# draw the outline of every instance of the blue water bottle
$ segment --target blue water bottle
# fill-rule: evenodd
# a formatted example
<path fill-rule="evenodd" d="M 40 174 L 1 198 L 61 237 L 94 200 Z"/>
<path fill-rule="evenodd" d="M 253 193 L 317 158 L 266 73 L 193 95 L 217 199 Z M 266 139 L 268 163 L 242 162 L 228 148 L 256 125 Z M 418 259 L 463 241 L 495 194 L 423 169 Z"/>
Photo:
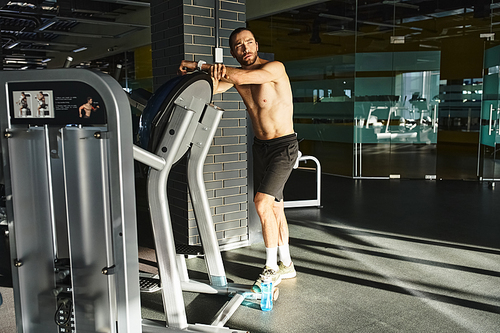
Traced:
<path fill-rule="evenodd" d="M 269 311 L 273 308 L 272 295 L 272 282 L 271 277 L 264 277 L 262 278 L 261 287 L 261 309 L 264 311 Z"/>

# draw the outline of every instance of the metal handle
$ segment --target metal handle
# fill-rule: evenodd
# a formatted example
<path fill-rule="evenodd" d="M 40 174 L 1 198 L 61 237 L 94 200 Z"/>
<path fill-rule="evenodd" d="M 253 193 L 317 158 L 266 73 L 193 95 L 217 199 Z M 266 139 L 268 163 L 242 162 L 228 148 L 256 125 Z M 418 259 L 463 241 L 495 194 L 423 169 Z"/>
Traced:
<path fill-rule="evenodd" d="M 489 135 L 491 135 L 492 129 L 492 122 L 493 108 L 493 104 L 491 104 L 490 107 L 489 123 Z"/>
<path fill-rule="evenodd" d="M 438 123 L 437 116 L 437 105 L 434 105 L 433 116 L 432 123 L 433 128 L 433 132 L 436 133 L 437 123 L 438 125 L 437 121 Z"/>
<path fill-rule="evenodd" d="M 497 110 L 497 120 L 496 118 L 497 126 L 497 132 L 499 136 L 500 134 L 500 108 L 498 109 Z"/>

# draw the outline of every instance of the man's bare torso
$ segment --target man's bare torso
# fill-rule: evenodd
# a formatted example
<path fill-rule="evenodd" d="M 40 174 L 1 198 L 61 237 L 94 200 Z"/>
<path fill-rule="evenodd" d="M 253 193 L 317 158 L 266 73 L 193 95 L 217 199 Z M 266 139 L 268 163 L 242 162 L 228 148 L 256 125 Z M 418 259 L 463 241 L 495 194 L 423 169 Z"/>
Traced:
<path fill-rule="evenodd" d="M 293 107 L 292 94 L 289 80 L 285 72 L 284 75 L 275 81 L 262 84 L 256 84 L 234 85 L 241 96 L 246 106 L 251 119 L 255 136 L 260 139 L 267 140 L 276 138 L 294 133 L 293 126 Z M 269 62 L 262 60 L 263 64 L 260 67 Z"/>
<path fill-rule="evenodd" d="M 88 103 L 87 103 L 83 105 L 82 104 L 82 108 L 84 112 L 84 116 L 82 116 L 86 118 L 90 117 L 92 109 L 92 106 Z"/>

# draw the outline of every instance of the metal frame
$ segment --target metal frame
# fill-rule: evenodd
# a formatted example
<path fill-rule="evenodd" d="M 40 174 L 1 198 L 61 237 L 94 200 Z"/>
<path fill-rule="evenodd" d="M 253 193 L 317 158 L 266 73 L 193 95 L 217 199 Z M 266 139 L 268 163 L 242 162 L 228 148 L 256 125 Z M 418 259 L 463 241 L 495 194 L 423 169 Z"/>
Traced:
<path fill-rule="evenodd" d="M 65 310 L 73 314 L 76 331 L 104 331 L 112 333 L 166 332 L 245 332 L 222 327 L 245 299 L 258 299 L 261 295 L 250 292 L 250 286 L 227 283 L 203 178 L 203 164 L 223 111 L 193 96 L 179 96 L 155 154 L 133 145 L 130 105 L 121 87 L 111 76 L 87 70 L 61 69 L 42 71 L 5 72 L 0 79 L 3 90 L 0 94 L 0 124 L 7 203 L 17 327 L 18 333 L 51 333 L 59 329 L 53 319 L 59 305 L 74 304 Z M 36 125 L 13 122 L 9 113 L 13 96 L 9 96 L 9 85 L 18 83 L 60 87 L 61 81 L 66 87 L 78 81 L 96 90 L 108 113 L 105 124 L 70 126 L 53 121 L 45 124 L 46 120 L 29 120 Z M 133 158 L 150 166 L 148 192 L 167 323 L 141 320 Z M 210 281 L 206 283 L 190 280 L 183 257 L 176 254 L 166 190 L 166 183 L 171 166 L 188 152 L 188 180 L 192 202 L 205 252 Z M 191 325 L 187 323 L 182 290 L 232 296 L 217 314 L 210 325 Z M 58 287 L 56 272 L 71 276 L 68 289 Z M 191 85 L 187 95 L 199 94 L 199 85 Z M 67 269 L 59 270 L 57 263 L 67 256 Z M 61 292 L 69 295 L 63 303 L 58 298 Z"/>
<path fill-rule="evenodd" d="M 70 263 L 68 270 L 72 277 L 71 292 L 75 323 L 90 330 L 136 333 L 141 331 L 140 304 L 137 240 L 134 186 L 134 174 L 130 109 L 126 95 L 120 85 L 111 77 L 101 73 L 75 69 L 59 69 L 42 71 L 4 72 L 0 78 L 0 125 L 7 204 L 17 329 L 19 333 L 35 333 L 55 332 L 57 328 L 54 319 L 57 302 L 54 293 L 61 292 L 56 287 L 55 260 L 69 255 Z M 107 111 L 107 123 L 99 127 L 91 126 L 66 127 L 66 124 L 47 124 L 23 125 L 13 121 L 9 112 L 13 96 L 9 96 L 9 84 L 39 84 L 42 90 L 53 84 L 71 85 L 77 82 L 92 87 L 100 96 Z"/>
<path fill-rule="evenodd" d="M 161 332 L 160 326 L 168 326 L 169 330 L 216 332 L 228 332 L 223 326 L 245 299 L 257 299 L 261 296 L 250 292 L 251 285 L 228 284 L 213 223 L 212 216 L 203 178 L 203 165 L 219 122 L 224 111 L 213 105 L 208 105 L 195 97 L 180 96 L 173 108 L 169 122 L 155 154 L 134 145 L 134 158 L 151 167 L 148 179 L 148 192 L 152 224 L 162 290 L 162 295 L 166 318 L 166 324 L 149 321 L 143 321 L 143 332 Z M 184 255 L 177 255 L 176 251 L 166 190 L 168 177 L 173 164 L 188 152 L 187 169 L 187 176 L 192 204 L 203 246 L 209 281 L 202 282 L 189 279 Z M 191 325 L 187 322 L 182 291 L 202 293 L 231 295 L 232 297 L 219 311 L 213 319 L 211 325 Z M 243 332 L 232 329 L 231 332 Z"/>
<path fill-rule="evenodd" d="M 288 208 L 309 207 L 314 206 L 321 208 L 321 165 L 319 161 L 316 157 L 307 155 L 302 155 L 304 156 L 299 157 L 298 162 L 302 161 L 306 162 L 310 160 L 314 161 L 316 165 L 316 199 L 304 200 L 285 201 L 283 207 Z"/>

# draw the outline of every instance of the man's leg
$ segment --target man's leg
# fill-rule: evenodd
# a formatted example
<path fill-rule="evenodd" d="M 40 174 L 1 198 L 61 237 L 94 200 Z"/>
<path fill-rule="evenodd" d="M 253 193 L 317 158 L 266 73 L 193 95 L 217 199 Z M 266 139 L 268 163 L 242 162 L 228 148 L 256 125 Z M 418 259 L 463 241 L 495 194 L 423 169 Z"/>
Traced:
<path fill-rule="evenodd" d="M 274 287 L 281 282 L 281 276 L 279 272 L 279 268 L 277 260 L 279 229 L 277 220 L 273 210 L 274 204 L 274 197 L 270 195 L 259 192 L 254 196 L 254 201 L 257 212 L 261 221 L 263 236 L 266 248 L 266 266 L 261 274 L 252 287 L 252 291 L 257 292 L 261 292 L 260 286 L 264 275 L 271 278 Z"/>
<path fill-rule="evenodd" d="M 274 197 L 265 193 L 257 192 L 254 199 L 255 206 L 261 222 L 263 236 L 266 249 L 266 266 L 276 270 L 278 269 L 277 258 L 277 250 L 280 231 L 274 210 Z"/>
<path fill-rule="evenodd" d="M 284 201 L 282 200 L 279 202 L 274 201 L 273 204 L 273 211 L 277 221 L 279 231 L 278 240 L 278 246 L 285 245 L 283 244 L 288 244 L 289 238 L 288 226 L 286 218 L 284 212 Z"/>
<path fill-rule="evenodd" d="M 282 200 L 279 202 L 274 202 L 274 206 L 273 208 L 276 218 L 278 226 L 278 233 L 279 231 L 278 240 L 278 251 L 280 260 L 285 266 L 289 266 L 292 261 L 290 256 L 289 247 L 289 233 L 288 226 L 286 218 L 284 211 L 284 201 Z"/>
<path fill-rule="evenodd" d="M 277 219 L 279 227 L 279 233 L 278 250 L 280 261 L 278 265 L 279 269 L 280 277 L 283 279 L 288 279 L 296 277 L 296 271 L 293 264 L 290 253 L 289 246 L 289 233 L 288 226 L 286 218 L 284 211 L 284 203 L 282 199 L 280 202 L 274 202 L 274 209 L 275 215 Z"/>

